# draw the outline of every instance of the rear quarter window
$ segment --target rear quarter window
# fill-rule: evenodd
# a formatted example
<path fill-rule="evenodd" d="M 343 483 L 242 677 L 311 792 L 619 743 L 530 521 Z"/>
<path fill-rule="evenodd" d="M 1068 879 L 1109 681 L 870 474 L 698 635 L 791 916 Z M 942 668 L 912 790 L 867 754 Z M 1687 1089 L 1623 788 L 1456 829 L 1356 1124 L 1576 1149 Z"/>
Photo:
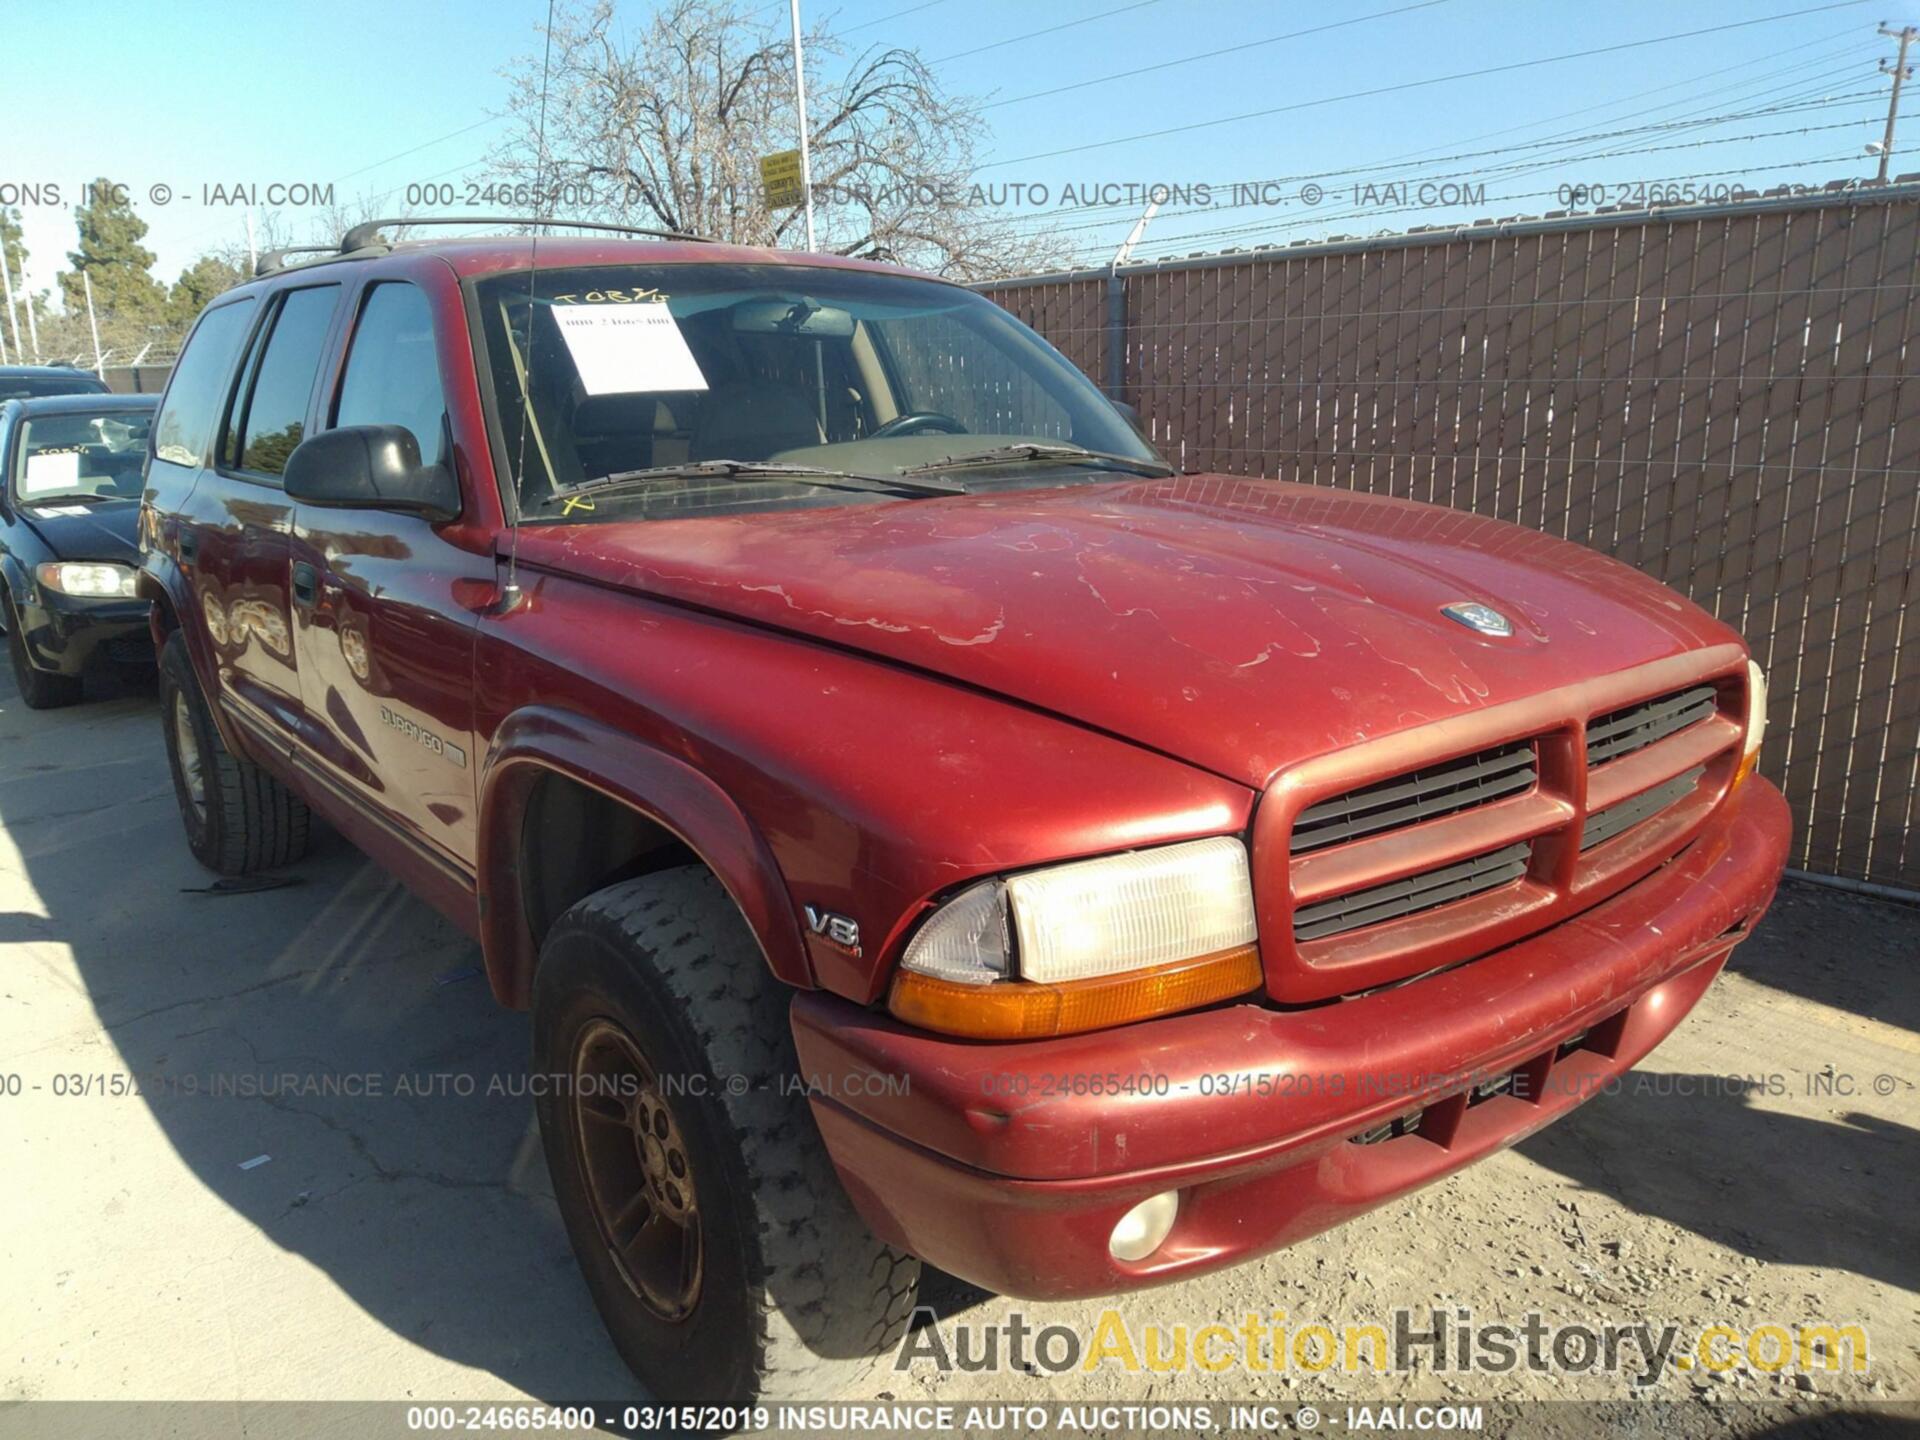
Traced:
<path fill-rule="evenodd" d="M 154 455 L 161 461 L 195 467 L 204 461 L 235 357 L 257 305 L 255 299 L 249 297 L 209 310 L 196 327 L 172 375 L 154 426 Z"/>

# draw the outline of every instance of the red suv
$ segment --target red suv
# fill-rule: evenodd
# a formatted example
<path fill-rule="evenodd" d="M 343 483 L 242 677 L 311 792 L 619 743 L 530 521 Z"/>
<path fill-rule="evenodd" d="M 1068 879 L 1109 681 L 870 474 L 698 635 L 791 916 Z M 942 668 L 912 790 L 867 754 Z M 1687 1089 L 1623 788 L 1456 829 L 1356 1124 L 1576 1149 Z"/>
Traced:
<path fill-rule="evenodd" d="M 1785 860 L 1788 812 L 1755 766 L 1764 684 L 1737 634 L 1646 576 L 1557 539 L 1429 505 L 1237 476 L 1174 474 L 1103 395 L 1043 340 L 972 291 L 874 264 L 680 241 L 516 237 L 387 246 L 363 228 L 337 257 L 278 271 L 222 297 L 200 318 L 156 418 L 142 530 L 169 755 L 192 851 L 223 874 L 296 860 L 316 811 L 478 939 L 498 999 L 532 1011 L 539 1114 L 556 1192 L 589 1286 L 621 1351 L 661 1397 L 721 1401 L 844 1390 L 903 1334 L 922 1260 L 995 1290 L 1036 1297 L 1087 1296 L 1200 1274 L 1318 1232 L 1527 1135 L 1639 1060 L 1684 1017 L 1768 902 Z"/>

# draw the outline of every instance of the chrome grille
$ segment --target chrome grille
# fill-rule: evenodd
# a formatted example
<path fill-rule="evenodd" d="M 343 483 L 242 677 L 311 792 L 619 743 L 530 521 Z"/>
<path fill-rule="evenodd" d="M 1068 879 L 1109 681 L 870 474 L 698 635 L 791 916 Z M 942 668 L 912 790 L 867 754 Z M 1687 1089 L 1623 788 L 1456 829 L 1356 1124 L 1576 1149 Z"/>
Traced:
<path fill-rule="evenodd" d="M 1529 741 L 1492 749 L 1433 765 L 1322 801 L 1304 810 L 1294 821 L 1289 853 L 1298 854 L 1475 807 L 1532 788 L 1536 777 L 1535 750 Z"/>
<path fill-rule="evenodd" d="M 1403 879 L 1300 907 L 1293 915 L 1294 939 L 1300 943 L 1423 912 L 1449 902 L 1483 893 L 1522 877 L 1528 868 L 1530 845 L 1522 842 Z"/>
<path fill-rule="evenodd" d="M 1683 775 L 1587 817 L 1583 825 L 1580 848 L 1584 852 L 1653 817 L 1692 793 L 1704 772 L 1703 767 L 1697 767 Z"/>
<path fill-rule="evenodd" d="M 1709 684 L 1639 703 L 1590 720 L 1586 727 L 1587 760 L 1590 768 L 1628 755 L 1711 716 L 1716 709 L 1715 689 Z"/>

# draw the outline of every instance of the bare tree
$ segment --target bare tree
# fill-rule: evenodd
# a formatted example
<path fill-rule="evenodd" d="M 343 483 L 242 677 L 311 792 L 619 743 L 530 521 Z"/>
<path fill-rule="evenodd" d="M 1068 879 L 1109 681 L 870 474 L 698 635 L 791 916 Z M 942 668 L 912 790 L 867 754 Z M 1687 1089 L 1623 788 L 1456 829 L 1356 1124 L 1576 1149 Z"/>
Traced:
<path fill-rule="evenodd" d="M 545 88 L 545 149 L 541 148 L 543 55 L 524 56 L 507 71 L 513 131 L 491 157 L 495 172 L 547 214 L 565 218 L 611 219 L 752 245 L 797 246 L 804 224 L 799 210 L 768 211 L 763 202 L 757 161 L 764 154 L 796 147 L 798 131 L 788 39 L 765 19 L 768 9 L 731 0 L 667 0 L 630 34 L 621 23 L 612 0 L 561 7 L 551 33 L 551 76 Z M 974 102 L 947 94 L 917 52 L 899 48 L 871 48 L 843 65 L 846 49 L 823 27 L 807 35 L 811 154 L 819 245 L 836 253 L 890 259 L 962 280 L 1051 268 L 1065 257 L 1057 237 L 1025 233 L 985 207 L 970 175 L 984 127 Z"/>

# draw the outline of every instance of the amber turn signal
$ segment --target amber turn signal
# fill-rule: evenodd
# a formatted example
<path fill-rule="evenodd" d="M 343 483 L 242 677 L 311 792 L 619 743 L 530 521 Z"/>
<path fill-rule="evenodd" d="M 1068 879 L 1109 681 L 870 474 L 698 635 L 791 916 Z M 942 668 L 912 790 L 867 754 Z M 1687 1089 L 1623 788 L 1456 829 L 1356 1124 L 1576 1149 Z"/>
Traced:
<path fill-rule="evenodd" d="M 905 970 L 898 971 L 888 998 L 893 1016 L 924 1029 L 968 1038 L 1008 1040 L 1046 1038 L 1105 1028 L 1227 1000 L 1258 988 L 1264 979 L 1256 947 L 1246 946 L 1172 964 L 1110 976 L 1059 983 L 1008 981 L 972 986 Z"/>
<path fill-rule="evenodd" d="M 1758 754 L 1745 754 L 1738 763 L 1735 774 L 1729 787 L 1730 791 L 1737 788 L 1750 776 L 1755 772 L 1758 758 Z"/>

